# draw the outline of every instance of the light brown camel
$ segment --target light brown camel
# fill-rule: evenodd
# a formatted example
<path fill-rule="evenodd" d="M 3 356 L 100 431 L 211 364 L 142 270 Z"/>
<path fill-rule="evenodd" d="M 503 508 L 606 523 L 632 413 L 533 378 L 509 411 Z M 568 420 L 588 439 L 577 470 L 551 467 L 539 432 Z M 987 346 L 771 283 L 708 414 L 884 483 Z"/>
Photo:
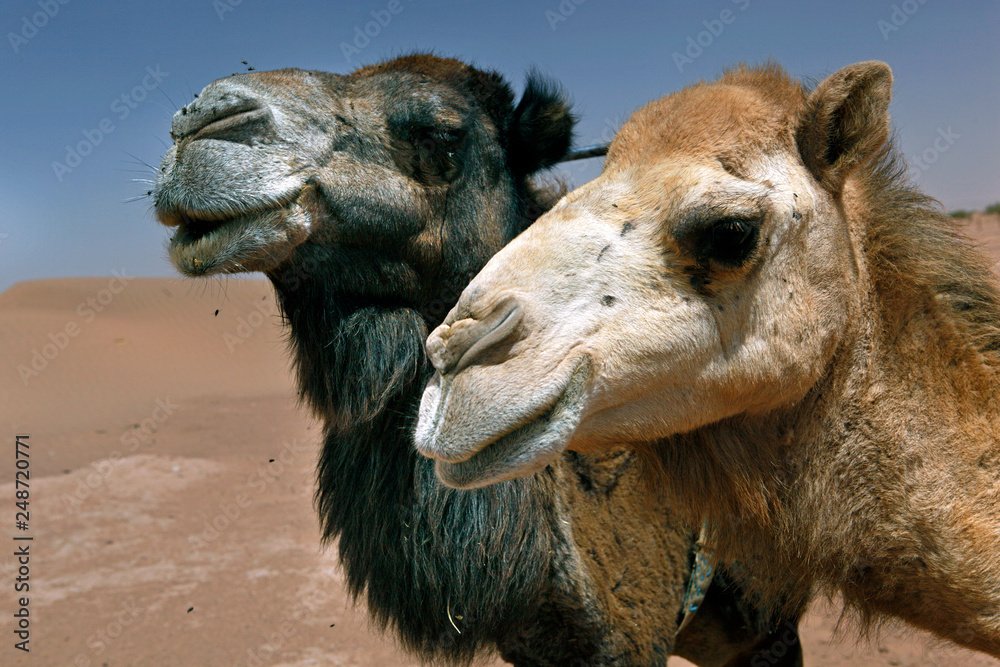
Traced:
<path fill-rule="evenodd" d="M 543 79 L 532 76 L 518 105 L 504 78 L 449 59 L 413 55 L 341 75 L 293 70 L 236 75 L 213 83 L 173 117 L 174 145 L 164 159 L 154 193 L 158 218 L 176 230 L 170 244 L 171 260 L 187 276 L 262 270 L 273 283 L 289 330 L 302 397 L 326 423 L 316 501 L 326 539 L 337 542 L 348 585 L 382 627 L 390 627 L 406 647 L 428 661 L 463 663 L 495 651 L 519 665 L 663 665 L 672 651 L 703 665 L 746 665 L 759 655 L 780 655 L 783 665 L 801 664 L 794 623 L 770 635 L 759 614 L 723 586 L 712 586 L 702 607 L 676 639 L 693 535 L 672 513 L 645 503 L 638 463 L 629 451 L 583 457 L 569 452 L 536 476 L 473 492 L 457 492 L 438 483 L 431 462 L 413 452 L 410 433 L 424 382 L 432 370 L 423 353 L 424 340 L 486 260 L 556 200 L 531 184 L 528 177 L 567 154 L 573 122 L 563 95 Z"/>
<path fill-rule="evenodd" d="M 710 543 L 724 562 L 742 561 L 745 581 L 773 608 L 802 607 L 817 591 L 840 592 L 865 623 L 893 616 L 968 647 L 1000 656 L 1000 294 L 988 262 L 930 199 L 905 182 L 902 162 L 888 139 L 891 72 L 884 63 L 865 62 L 838 71 L 810 92 L 775 66 L 732 70 L 715 83 L 694 85 L 635 112 L 613 141 L 601 176 L 570 194 L 489 262 L 427 344 L 438 373 L 425 390 L 417 433 L 419 451 L 436 458 L 439 477 L 453 486 L 475 487 L 532 472 L 567 450 L 597 451 L 613 443 L 632 442 L 694 524 L 705 520 Z"/>

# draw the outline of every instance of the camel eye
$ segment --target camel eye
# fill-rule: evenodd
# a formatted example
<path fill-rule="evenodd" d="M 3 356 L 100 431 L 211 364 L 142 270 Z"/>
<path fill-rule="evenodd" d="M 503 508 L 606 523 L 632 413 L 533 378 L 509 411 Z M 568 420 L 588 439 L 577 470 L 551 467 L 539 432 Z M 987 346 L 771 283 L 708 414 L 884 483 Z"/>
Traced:
<path fill-rule="evenodd" d="M 721 216 L 716 212 L 708 210 L 695 210 L 677 224 L 673 231 L 673 235 L 680 248 L 700 266 L 702 271 L 707 271 L 714 267 L 724 269 L 736 269 L 746 263 L 755 252 L 759 241 L 761 220 L 755 217 L 735 215 Z"/>
<path fill-rule="evenodd" d="M 415 178 L 428 185 L 437 185 L 452 181 L 459 173 L 461 166 L 457 156 L 465 135 L 459 130 L 442 130 L 426 128 L 421 131 L 415 132 L 413 140 L 415 151 L 413 163 L 413 171 Z"/>
<path fill-rule="evenodd" d="M 750 257 L 757 245 L 759 230 L 759 223 L 754 220 L 735 218 L 725 218 L 710 222 L 702 238 L 698 254 L 701 261 L 710 260 L 728 268 L 735 268 L 741 266 Z"/>

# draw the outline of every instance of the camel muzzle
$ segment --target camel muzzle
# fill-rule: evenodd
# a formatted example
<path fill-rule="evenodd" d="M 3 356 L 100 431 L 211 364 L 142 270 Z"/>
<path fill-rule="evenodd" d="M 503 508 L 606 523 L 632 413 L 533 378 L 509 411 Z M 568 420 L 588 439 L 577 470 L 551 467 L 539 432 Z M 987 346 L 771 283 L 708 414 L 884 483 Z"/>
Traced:
<path fill-rule="evenodd" d="M 450 324 L 442 324 L 433 331 L 429 337 L 426 345 L 429 358 L 436 370 L 443 375 L 455 374 L 472 364 L 492 348 L 510 338 L 519 327 L 523 318 L 523 307 L 514 297 L 507 297 L 497 302 L 491 310 L 481 319 L 466 318 Z"/>
<path fill-rule="evenodd" d="M 478 437 L 461 427 L 456 430 L 453 424 L 442 429 L 440 409 L 446 389 L 442 389 L 442 378 L 436 375 L 427 385 L 421 404 L 415 440 L 417 452 L 435 460 L 435 470 L 439 480 L 447 486 L 464 489 L 477 488 L 539 471 L 554 461 L 565 448 L 581 418 L 594 369 L 590 358 L 584 357 L 577 360 L 564 381 L 541 392 L 538 397 L 529 400 L 529 409 L 518 414 L 518 402 L 502 400 L 478 405 L 488 411 L 477 418 L 476 412 L 465 415 L 483 423 L 495 420 L 503 426 L 492 436 Z M 509 407 L 514 407 L 514 415 L 503 414 Z"/>
<path fill-rule="evenodd" d="M 171 124 L 171 136 L 177 144 L 186 139 L 196 140 L 208 138 L 241 142 L 259 141 L 262 137 L 273 133 L 273 114 L 263 100 L 239 84 L 228 79 L 215 82 L 207 87 L 198 99 L 180 109 L 174 114 Z"/>

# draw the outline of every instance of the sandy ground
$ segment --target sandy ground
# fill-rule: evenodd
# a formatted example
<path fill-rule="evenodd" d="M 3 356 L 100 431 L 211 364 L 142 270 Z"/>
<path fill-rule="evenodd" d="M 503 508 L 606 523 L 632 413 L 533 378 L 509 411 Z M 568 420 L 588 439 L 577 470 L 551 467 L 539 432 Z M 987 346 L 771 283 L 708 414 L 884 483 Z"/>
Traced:
<path fill-rule="evenodd" d="M 293 383 L 270 287 L 259 280 L 195 282 L 122 277 L 42 281 L 18 284 L 0 296 L 0 453 L 0 502 L 5 506 L 0 551 L 0 665 L 417 665 L 368 625 L 363 608 L 354 608 L 346 594 L 333 551 L 321 549 L 311 498 L 319 425 L 295 406 Z M 836 605 L 817 604 L 802 625 L 808 665 L 999 665 L 997 660 L 932 643 L 925 634 L 888 631 L 875 642 L 860 641 L 850 626 L 835 634 Z M 15 529 L 15 437 L 29 435 L 30 515 L 26 531 Z M 969 230 L 1000 258 L 1000 218 L 973 219 Z M 15 650 L 15 620 L 20 595 L 29 596 L 30 654 Z M 14 593 L 19 574 L 13 551 L 26 544 L 30 552 L 29 593 Z M 688 664 L 675 657 L 672 667 Z"/>

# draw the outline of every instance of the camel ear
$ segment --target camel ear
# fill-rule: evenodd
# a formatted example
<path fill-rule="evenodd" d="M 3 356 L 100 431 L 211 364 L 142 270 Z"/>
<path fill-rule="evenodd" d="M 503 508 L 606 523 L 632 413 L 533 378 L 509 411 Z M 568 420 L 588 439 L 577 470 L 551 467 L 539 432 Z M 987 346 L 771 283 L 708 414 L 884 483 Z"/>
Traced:
<path fill-rule="evenodd" d="M 509 131 L 509 158 L 514 171 L 525 175 L 554 165 L 567 154 L 572 143 L 573 129 L 576 119 L 571 112 L 566 95 L 556 83 L 532 71 L 527 78 L 525 90 L 514 112 Z"/>
<path fill-rule="evenodd" d="M 887 64 L 876 61 L 868 61 L 845 67 L 824 80 L 811 94 L 797 131 L 797 144 L 805 165 L 823 185 L 832 191 L 838 191 L 849 172 L 872 157 L 888 139 L 890 128 L 888 110 L 891 94 L 892 74 Z"/>

